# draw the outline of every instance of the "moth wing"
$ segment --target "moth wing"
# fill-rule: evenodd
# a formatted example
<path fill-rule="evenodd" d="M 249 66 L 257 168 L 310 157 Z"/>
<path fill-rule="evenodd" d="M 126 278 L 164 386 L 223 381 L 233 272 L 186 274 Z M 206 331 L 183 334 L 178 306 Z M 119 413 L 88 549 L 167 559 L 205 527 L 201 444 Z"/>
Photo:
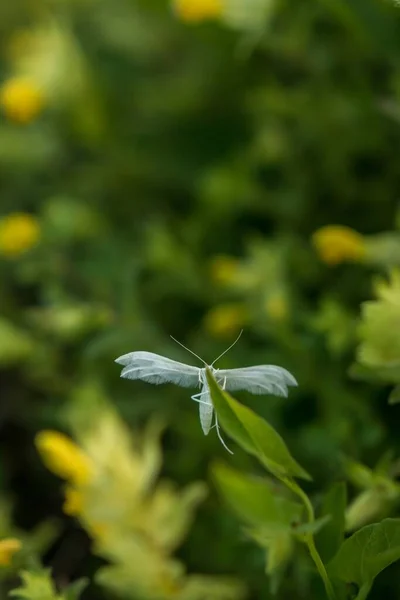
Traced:
<path fill-rule="evenodd" d="M 134 380 L 138 379 L 152 384 L 173 383 L 182 387 L 197 387 L 199 383 L 200 368 L 175 361 L 157 354 L 143 351 L 137 351 L 122 356 L 116 359 L 116 363 L 124 366 L 121 373 L 121 377 Z"/>
<path fill-rule="evenodd" d="M 224 385 L 226 390 L 231 391 L 245 390 L 257 395 L 270 394 L 287 397 L 289 386 L 297 386 L 297 381 L 290 372 L 281 367 L 273 365 L 260 365 L 258 366 L 226 370 L 218 370 L 216 374 L 217 379 L 221 385 Z"/>

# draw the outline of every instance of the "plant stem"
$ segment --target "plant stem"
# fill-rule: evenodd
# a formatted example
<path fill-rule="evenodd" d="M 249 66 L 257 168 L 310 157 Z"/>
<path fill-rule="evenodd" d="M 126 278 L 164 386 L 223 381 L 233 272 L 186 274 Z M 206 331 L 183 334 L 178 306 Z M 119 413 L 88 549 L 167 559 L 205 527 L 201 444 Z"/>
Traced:
<path fill-rule="evenodd" d="M 365 583 L 360 589 L 356 598 L 356 600 L 365 600 L 367 597 L 371 589 L 371 585 L 369 583 Z"/>
<path fill-rule="evenodd" d="M 330 600 L 335 600 L 335 594 L 324 565 L 314 543 L 314 539 L 312 534 L 307 534 L 306 538 L 306 542 L 309 549 L 310 554 L 323 581 L 327 595 Z"/>
<path fill-rule="evenodd" d="M 307 533 L 304 537 L 304 541 L 308 547 L 311 558 L 312 558 L 324 584 L 327 595 L 330 600 L 335 600 L 335 594 L 324 565 L 315 545 L 314 538 L 312 533 Z M 307 512 L 309 523 L 313 523 L 315 521 L 314 510 L 310 501 L 310 500 L 306 494 L 293 480 L 284 478 L 282 481 L 297 495 L 300 497 L 304 504 Z M 364 596 L 360 596 L 357 600 L 364 600 Z"/>

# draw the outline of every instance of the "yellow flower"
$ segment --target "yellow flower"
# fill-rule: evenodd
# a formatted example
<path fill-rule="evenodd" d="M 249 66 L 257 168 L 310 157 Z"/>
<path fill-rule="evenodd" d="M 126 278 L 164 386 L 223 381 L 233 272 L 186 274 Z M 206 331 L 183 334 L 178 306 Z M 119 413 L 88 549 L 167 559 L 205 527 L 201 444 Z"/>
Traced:
<path fill-rule="evenodd" d="M 40 236 L 40 227 L 36 218 L 32 215 L 25 213 L 12 213 L 0 219 L 0 253 L 6 256 L 13 257 L 22 254 L 37 244 Z"/>
<path fill-rule="evenodd" d="M 64 479 L 77 485 L 83 485 L 89 483 L 92 477 L 93 471 L 93 467 L 90 458 L 68 437 L 56 431 L 42 431 L 36 437 L 36 446 L 46 467 L 55 474 Z"/>
<path fill-rule="evenodd" d="M 23 77 L 14 77 L 4 82 L 0 89 L 0 103 L 6 116 L 12 121 L 22 124 L 29 123 L 37 117 L 44 105 L 44 96 L 42 91 L 38 85 L 31 79 Z"/>
<path fill-rule="evenodd" d="M 183 21 L 194 23 L 208 19 L 217 18 L 221 16 L 223 12 L 223 0 L 173 0 L 173 6 L 176 13 Z"/>
<path fill-rule="evenodd" d="M 63 505 L 63 509 L 64 513 L 70 516 L 77 516 L 83 511 L 84 505 L 84 501 L 83 497 L 82 492 L 72 487 L 67 487 L 65 491 L 65 500 Z"/>
<path fill-rule="evenodd" d="M 313 244 L 322 261 L 330 265 L 335 265 L 347 261 L 357 261 L 363 258 L 365 251 L 365 244 L 364 237 L 353 229 L 344 226 L 336 225 L 329 225 L 319 229 L 313 234 L 312 239 Z"/>
<path fill-rule="evenodd" d="M 267 300 L 265 307 L 268 315 L 272 320 L 277 321 L 281 321 L 285 320 L 288 315 L 288 304 L 286 299 L 282 293 L 277 293 L 270 296 Z"/>
<path fill-rule="evenodd" d="M 0 541 L 0 566 L 8 566 L 11 562 L 13 555 L 19 551 L 22 546 L 21 542 L 17 539 L 13 538 L 7 538 Z"/>
<path fill-rule="evenodd" d="M 247 317 L 245 307 L 241 304 L 224 304 L 215 307 L 209 311 L 205 318 L 204 323 L 207 330 L 213 335 L 217 337 L 225 337 L 238 332 L 245 322 Z"/>
<path fill-rule="evenodd" d="M 111 529 L 109 524 L 101 522 L 95 521 L 96 522 L 87 523 L 87 527 L 88 531 L 92 537 L 98 541 L 102 541 L 109 533 Z"/>
<path fill-rule="evenodd" d="M 213 259 L 210 266 L 210 273 L 212 281 L 219 285 L 227 286 L 235 280 L 238 273 L 239 261 L 234 258 L 229 256 L 225 256 L 221 255 Z"/>

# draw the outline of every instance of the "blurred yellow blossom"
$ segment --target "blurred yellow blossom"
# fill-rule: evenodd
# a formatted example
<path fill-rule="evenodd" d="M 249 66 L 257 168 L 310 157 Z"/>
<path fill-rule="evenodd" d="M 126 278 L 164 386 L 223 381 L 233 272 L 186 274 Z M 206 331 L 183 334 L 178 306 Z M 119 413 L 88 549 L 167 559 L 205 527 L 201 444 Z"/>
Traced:
<path fill-rule="evenodd" d="M 44 462 L 48 468 L 70 482 L 65 489 L 64 512 L 77 518 L 92 538 L 94 552 L 108 561 L 109 565 L 101 568 L 97 574 L 97 583 L 126 597 L 134 595 L 144 600 L 165 599 L 187 600 L 206 596 L 212 600 L 223 597 L 227 600 L 240 600 L 243 596 L 243 589 L 237 581 L 224 582 L 222 578 L 187 575 L 184 565 L 171 554 L 185 537 L 192 521 L 197 507 L 207 493 L 203 483 L 196 482 L 180 490 L 170 481 L 157 481 L 162 461 L 162 453 L 160 445 L 161 423 L 152 421 L 141 436 L 134 436 L 97 387 L 88 383 L 78 388 L 68 412 L 70 422 L 75 429 L 81 449 L 64 435 L 53 431 L 43 431 L 37 437 L 36 442 Z M 91 415 L 88 421 L 82 414 L 82 403 L 85 403 L 84 415 Z M 96 471 L 96 477 L 89 478 L 92 471 Z"/>
<path fill-rule="evenodd" d="M 0 89 L 0 103 L 4 112 L 8 119 L 17 123 L 24 124 L 31 122 L 39 115 L 45 103 L 45 99 L 41 88 L 37 85 L 33 79 L 18 76 L 9 79 L 4 82 Z"/>
<path fill-rule="evenodd" d="M 73 483 L 83 485 L 89 482 L 92 478 L 93 470 L 90 458 L 69 438 L 63 434 L 56 431 L 47 430 L 39 433 L 36 437 L 36 445 L 41 457 L 47 468 L 57 475 Z"/>
<path fill-rule="evenodd" d="M 233 303 L 229 304 L 222 304 L 211 309 L 205 317 L 204 322 L 205 328 L 213 335 L 217 337 L 223 337 L 228 336 L 237 332 L 243 327 L 247 319 L 247 312 L 244 305 L 239 303 Z"/>
<path fill-rule="evenodd" d="M 64 513 L 70 516 L 78 516 L 82 511 L 84 507 L 84 500 L 82 492 L 72 487 L 67 487 L 65 491 L 65 500 L 63 505 L 63 509 Z"/>
<path fill-rule="evenodd" d="M 212 281 L 219 285 L 228 285 L 233 282 L 236 278 L 238 274 L 239 266 L 239 261 L 236 259 L 230 256 L 221 255 L 214 258 L 211 263 L 210 268 L 210 273 Z"/>
<path fill-rule="evenodd" d="M 365 241 L 363 236 L 354 230 L 348 227 L 339 225 L 329 225 L 319 229 L 313 234 L 312 239 L 313 244 L 321 260 L 327 264 L 334 265 L 347 261 L 357 261 L 362 259 L 365 254 Z"/>
<path fill-rule="evenodd" d="M 205 20 L 219 17 L 222 15 L 224 6 L 223 0 L 173 0 L 173 6 L 176 13 L 183 21 L 196 23 Z"/>
<path fill-rule="evenodd" d="M 12 213 L 0 219 L 0 253 L 6 256 L 13 257 L 21 254 L 35 246 L 40 238 L 40 226 L 38 220 L 32 215 L 25 213 Z"/>
<path fill-rule="evenodd" d="M 284 321 L 287 317 L 289 313 L 289 309 L 287 299 L 283 293 L 279 292 L 271 295 L 267 300 L 265 306 L 266 311 L 268 315 L 272 320 L 277 321 Z"/>
<path fill-rule="evenodd" d="M 14 555 L 16 553 L 21 549 L 22 545 L 18 539 L 14 538 L 7 538 L 0 541 L 0 566 L 8 566 L 11 562 Z"/>

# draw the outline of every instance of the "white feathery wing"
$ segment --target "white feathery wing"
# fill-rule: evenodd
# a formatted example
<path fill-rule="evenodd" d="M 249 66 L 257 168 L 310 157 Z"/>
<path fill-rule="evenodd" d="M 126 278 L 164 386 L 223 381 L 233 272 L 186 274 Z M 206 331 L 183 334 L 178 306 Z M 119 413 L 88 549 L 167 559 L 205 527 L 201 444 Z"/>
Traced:
<path fill-rule="evenodd" d="M 115 362 L 125 367 L 121 373 L 121 377 L 134 380 L 138 379 L 152 384 L 173 383 L 182 387 L 195 388 L 199 386 L 200 378 L 200 368 L 184 364 L 167 358 L 154 353 L 143 351 L 137 351 L 129 353 L 118 358 Z"/>
<path fill-rule="evenodd" d="M 273 394 L 279 396 L 287 397 L 288 393 L 288 386 L 297 386 L 297 381 L 287 370 L 278 366 L 270 365 L 259 365 L 250 367 L 225 370 L 217 370 L 216 377 L 220 384 L 224 384 L 224 388 L 229 391 L 246 390 L 253 394 Z"/>

